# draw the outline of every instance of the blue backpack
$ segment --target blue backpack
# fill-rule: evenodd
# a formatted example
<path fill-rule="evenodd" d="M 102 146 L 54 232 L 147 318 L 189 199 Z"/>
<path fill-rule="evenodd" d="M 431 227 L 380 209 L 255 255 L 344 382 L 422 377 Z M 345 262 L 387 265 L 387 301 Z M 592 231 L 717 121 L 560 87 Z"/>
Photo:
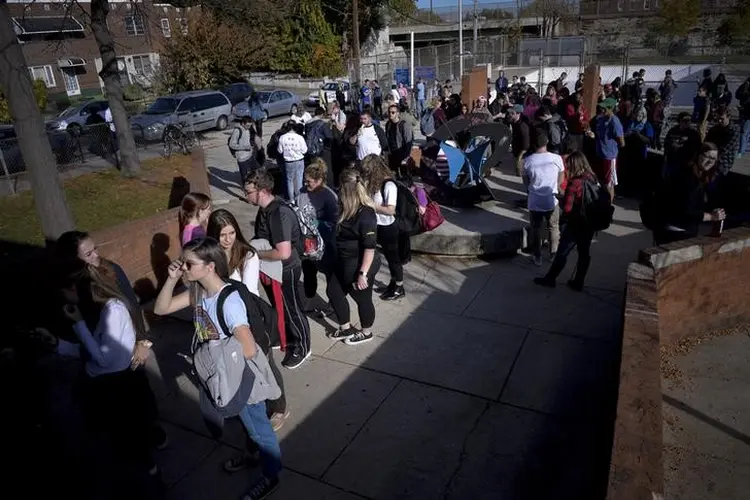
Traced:
<path fill-rule="evenodd" d="M 435 131 L 435 125 L 433 113 L 434 110 L 431 108 L 426 108 L 423 112 L 420 118 L 420 128 L 423 135 L 428 136 L 432 135 Z"/>

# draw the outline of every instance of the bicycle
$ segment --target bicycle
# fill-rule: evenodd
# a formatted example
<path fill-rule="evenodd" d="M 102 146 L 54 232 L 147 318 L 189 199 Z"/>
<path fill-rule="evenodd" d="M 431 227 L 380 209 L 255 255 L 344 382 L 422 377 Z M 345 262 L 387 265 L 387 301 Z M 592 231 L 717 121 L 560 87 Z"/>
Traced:
<path fill-rule="evenodd" d="M 169 126 L 165 131 L 164 135 L 162 156 L 167 159 L 171 158 L 172 152 L 175 148 L 179 148 L 183 155 L 187 155 L 191 153 L 192 149 L 199 142 L 192 125 L 186 122 L 180 121 L 177 123 Z"/>

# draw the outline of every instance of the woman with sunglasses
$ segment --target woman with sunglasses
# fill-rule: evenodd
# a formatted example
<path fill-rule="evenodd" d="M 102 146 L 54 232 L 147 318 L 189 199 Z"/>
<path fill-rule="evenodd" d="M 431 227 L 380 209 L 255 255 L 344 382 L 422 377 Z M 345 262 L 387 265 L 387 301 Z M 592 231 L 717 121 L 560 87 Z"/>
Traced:
<path fill-rule="evenodd" d="M 229 270 L 225 251 L 217 241 L 211 238 L 190 241 L 183 249 L 181 259 L 171 263 L 168 270 L 168 277 L 155 302 L 154 312 L 159 315 L 166 315 L 193 306 L 194 312 L 195 336 L 199 343 L 225 338 L 230 332 L 241 343 L 245 359 L 252 359 L 256 356 L 258 348 L 251 331 L 246 307 L 238 292 L 234 291 L 227 296 L 222 312 L 218 310 L 218 299 L 222 289 L 228 285 Z M 242 499 L 246 500 L 257 500 L 265 497 L 277 488 L 279 481 L 278 475 L 282 468 L 279 443 L 267 414 L 265 401 L 246 405 L 239 415 L 241 421 L 251 439 L 258 445 L 262 476 L 250 489 Z M 189 290 L 173 296 L 175 285 L 184 278 L 189 286 Z M 229 332 L 221 331 L 218 314 L 222 314 Z"/>

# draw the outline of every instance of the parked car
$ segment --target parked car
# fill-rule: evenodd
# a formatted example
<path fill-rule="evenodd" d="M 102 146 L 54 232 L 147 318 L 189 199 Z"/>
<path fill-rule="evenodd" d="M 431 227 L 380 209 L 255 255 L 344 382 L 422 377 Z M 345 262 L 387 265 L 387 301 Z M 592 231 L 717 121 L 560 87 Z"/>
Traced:
<path fill-rule="evenodd" d="M 10 174 L 22 172 L 26 170 L 26 165 L 19 147 L 15 129 L 12 125 L 0 125 L 0 151 L 4 163 Z M 48 130 L 47 134 L 49 142 L 58 164 L 64 164 L 69 163 L 81 154 L 76 138 L 65 130 Z"/>
<path fill-rule="evenodd" d="M 233 106 L 248 99 L 255 91 L 252 85 L 245 82 L 240 82 L 234 83 L 220 89 L 229 99 Z"/>
<path fill-rule="evenodd" d="M 300 98 L 296 95 L 286 90 L 272 90 L 268 91 L 258 91 L 257 94 L 267 119 L 274 116 L 294 114 L 302 104 Z M 233 114 L 237 117 L 250 116 L 248 101 L 246 100 L 234 106 Z"/>
<path fill-rule="evenodd" d="M 350 94 L 350 83 L 347 81 L 337 81 L 335 82 L 328 82 L 322 85 L 319 91 L 311 92 L 308 97 L 308 102 L 316 106 L 320 105 L 324 107 L 329 103 L 337 100 L 337 92 L 343 92 L 344 96 L 344 103 L 339 103 L 343 108 L 349 105 L 351 101 Z M 321 102 L 321 95 L 322 95 L 324 102 Z"/>
<path fill-rule="evenodd" d="M 53 119 L 46 122 L 47 130 L 65 130 L 77 136 L 81 134 L 85 126 L 94 123 L 99 123 L 104 120 L 104 114 L 109 107 L 108 101 L 104 100 L 95 100 L 68 107 L 64 110 Z"/>
<path fill-rule="evenodd" d="M 157 98 L 144 113 L 132 117 L 130 121 L 136 139 L 148 141 L 162 141 L 165 131 L 169 126 L 184 125 L 199 132 L 211 129 L 223 130 L 227 128 L 229 121 L 233 120 L 231 103 L 226 95 L 219 91 L 207 90 L 186 92 Z"/>

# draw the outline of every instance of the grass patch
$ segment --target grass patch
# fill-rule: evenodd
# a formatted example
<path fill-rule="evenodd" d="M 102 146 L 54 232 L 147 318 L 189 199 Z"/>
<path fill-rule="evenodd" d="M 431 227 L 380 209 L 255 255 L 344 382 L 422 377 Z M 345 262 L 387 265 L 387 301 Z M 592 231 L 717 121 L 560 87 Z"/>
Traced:
<path fill-rule="evenodd" d="M 134 179 L 123 178 L 116 169 L 82 175 L 63 181 L 67 202 L 73 214 L 77 229 L 85 231 L 93 231 L 167 210 L 173 179 L 180 176 L 187 177 L 191 164 L 191 156 L 176 155 L 169 159 L 159 158 L 148 159 L 141 162 L 142 170 L 140 178 Z M 17 195 L 0 198 L 0 240 L 39 245 L 44 245 L 44 239 L 34 206 L 33 191 L 26 191 Z"/>

